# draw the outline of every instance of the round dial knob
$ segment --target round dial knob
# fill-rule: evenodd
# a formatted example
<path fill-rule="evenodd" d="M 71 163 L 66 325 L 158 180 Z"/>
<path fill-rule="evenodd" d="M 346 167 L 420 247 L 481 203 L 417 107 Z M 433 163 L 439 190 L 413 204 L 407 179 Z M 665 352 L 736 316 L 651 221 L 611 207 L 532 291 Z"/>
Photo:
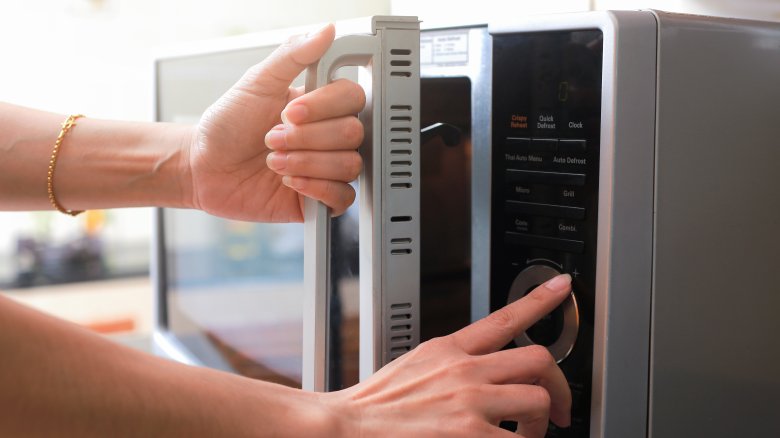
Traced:
<path fill-rule="evenodd" d="M 515 338 L 515 342 L 519 347 L 535 344 L 545 345 L 557 362 L 561 362 L 570 354 L 576 341 L 579 327 L 579 318 L 577 302 L 573 291 L 570 296 L 556 309 L 527 330 Z M 508 296 L 507 305 L 523 297 L 535 287 L 560 274 L 557 270 L 545 265 L 532 265 L 520 272 L 512 283 Z"/>

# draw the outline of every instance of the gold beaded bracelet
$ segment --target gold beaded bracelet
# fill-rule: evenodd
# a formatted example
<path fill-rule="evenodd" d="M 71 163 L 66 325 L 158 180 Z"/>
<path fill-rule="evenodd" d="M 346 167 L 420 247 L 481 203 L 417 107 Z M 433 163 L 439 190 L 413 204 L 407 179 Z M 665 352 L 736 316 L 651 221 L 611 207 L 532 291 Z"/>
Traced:
<path fill-rule="evenodd" d="M 64 138 L 71 128 L 76 125 L 75 121 L 79 118 L 85 116 L 81 114 L 69 115 L 66 120 L 63 122 L 62 127 L 54 146 L 51 156 L 48 169 L 47 180 L 48 196 L 51 203 L 55 209 L 64 214 L 75 216 L 83 212 L 83 210 L 81 211 L 67 210 L 56 200 L 53 181 L 54 181 L 54 175 L 58 154 Z"/>

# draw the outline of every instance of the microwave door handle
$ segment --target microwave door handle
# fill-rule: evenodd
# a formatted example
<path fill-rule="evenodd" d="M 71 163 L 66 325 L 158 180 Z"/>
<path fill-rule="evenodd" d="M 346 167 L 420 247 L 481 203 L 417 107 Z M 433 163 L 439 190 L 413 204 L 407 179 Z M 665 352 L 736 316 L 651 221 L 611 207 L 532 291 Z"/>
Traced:
<path fill-rule="evenodd" d="M 337 39 L 319 62 L 307 69 L 306 92 L 312 91 L 330 82 L 338 69 L 347 66 L 367 67 L 372 82 L 367 90 L 367 108 L 359 115 L 367 131 L 360 149 L 365 164 L 359 180 L 360 188 L 360 374 L 362 380 L 392 359 L 389 335 L 391 315 L 386 309 L 399 301 L 402 314 L 412 318 L 404 323 L 405 330 L 402 348 L 410 349 L 419 342 L 419 165 L 419 23 L 416 17 L 374 17 L 372 21 L 373 35 L 351 35 Z M 328 389 L 327 381 L 329 358 L 328 346 L 330 287 L 330 212 L 322 203 L 306 198 L 304 208 L 304 291 L 302 387 L 307 390 L 324 391 Z M 407 179 L 410 190 L 400 196 L 387 196 L 391 183 L 383 178 L 390 165 L 385 158 L 390 155 L 393 142 L 392 133 L 393 111 L 399 112 L 404 130 L 401 149 L 406 155 L 403 160 L 411 162 L 407 171 L 415 174 Z M 408 255 L 400 264 L 391 262 L 389 235 L 394 229 L 407 237 L 402 238 Z M 391 225 L 392 216 L 405 218 L 404 223 Z M 400 299 L 389 299 L 386 294 L 397 295 L 397 290 L 402 290 Z M 402 69 L 390 67 L 398 63 L 393 58 L 401 58 Z M 404 270 L 407 277 L 397 275 L 399 268 Z M 392 84 L 393 94 L 386 91 Z M 407 79 L 399 83 L 398 78 Z"/>
<path fill-rule="evenodd" d="M 304 202 L 304 281 L 303 312 L 302 389 L 312 391 L 326 391 L 330 352 L 328 336 L 329 328 L 329 308 L 331 299 L 330 280 L 331 210 L 324 204 L 307 196 Z M 376 37 L 370 35 L 348 35 L 337 39 L 319 61 L 306 69 L 305 92 L 310 92 L 332 82 L 334 73 L 340 68 L 347 66 L 368 66 L 377 49 Z"/>

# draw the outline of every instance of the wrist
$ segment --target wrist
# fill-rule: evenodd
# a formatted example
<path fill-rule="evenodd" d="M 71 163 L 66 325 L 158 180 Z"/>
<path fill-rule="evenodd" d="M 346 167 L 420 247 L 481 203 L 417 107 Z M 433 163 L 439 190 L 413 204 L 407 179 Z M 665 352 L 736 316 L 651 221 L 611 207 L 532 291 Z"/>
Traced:
<path fill-rule="evenodd" d="M 197 136 L 195 126 L 183 126 L 180 133 L 177 175 L 178 175 L 179 189 L 177 207 L 191 209 L 199 209 L 196 196 L 191 162 L 192 152 L 196 146 Z"/>
<path fill-rule="evenodd" d="M 193 180 L 190 162 L 191 153 L 195 136 L 195 130 L 193 126 L 167 123 L 157 123 L 150 143 L 158 144 L 153 172 L 155 181 L 152 185 L 156 193 L 148 194 L 153 206 L 190 209 L 197 208 L 194 198 Z"/>
<path fill-rule="evenodd" d="M 321 436 L 335 436 L 347 438 L 356 437 L 360 437 L 361 412 L 356 403 L 350 403 L 350 389 L 325 393 L 311 393 L 319 397 L 319 404 L 325 412 L 323 418 L 324 424 L 320 430 L 327 432 Z"/>
<path fill-rule="evenodd" d="M 351 432 L 350 421 L 341 399 L 338 397 L 337 393 L 320 393 L 308 392 L 307 394 L 316 397 L 316 401 L 321 413 L 311 418 L 316 424 L 312 425 L 322 432 L 314 436 L 329 437 L 339 437 L 348 438 L 355 435 Z"/>
<path fill-rule="evenodd" d="M 187 194 L 191 186 L 187 163 L 189 155 L 189 146 L 193 128 L 189 126 L 165 123 L 121 122 L 85 118 L 79 120 L 77 126 L 68 133 L 66 148 L 59 153 L 56 181 L 58 200 L 68 209 L 82 210 L 86 209 L 157 206 L 162 207 L 187 207 L 191 201 Z"/>
<path fill-rule="evenodd" d="M 299 437 L 304 436 L 314 438 L 349 437 L 353 435 L 348 433 L 347 422 L 343 412 L 330 393 L 321 393 L 307 391 L 262 381 L 252 381 L 252 386 L 249 390 L 256 402 L 247 404 L 250 409 L 247 413 L 248 417 L 256 420 L 253 430 L 262 430 L 273 436 L 290 437 Z M 258 409 L 264 411 L 264 415 L 257 415 Z"/>

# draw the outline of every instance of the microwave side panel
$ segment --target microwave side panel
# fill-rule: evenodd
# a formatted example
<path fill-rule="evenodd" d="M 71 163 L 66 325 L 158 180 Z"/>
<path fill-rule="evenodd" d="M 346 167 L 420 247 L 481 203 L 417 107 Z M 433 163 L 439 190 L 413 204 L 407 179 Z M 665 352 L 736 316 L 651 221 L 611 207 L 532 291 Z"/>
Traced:
<path fill-rule="evenodd" d="M 688 437 L 779 436 L 780 386 L 780 317 L 780 284 L 777 279 L 780 238 L 780 179 L 776 164 L 780 162 L 780 124 L 777 119 L 780 90 L 780 24 L 658 13 L 660 25 L 659 49 L 656 222 L 652 352 L 651 363 L 650 433 L 652 437 Z"/>

